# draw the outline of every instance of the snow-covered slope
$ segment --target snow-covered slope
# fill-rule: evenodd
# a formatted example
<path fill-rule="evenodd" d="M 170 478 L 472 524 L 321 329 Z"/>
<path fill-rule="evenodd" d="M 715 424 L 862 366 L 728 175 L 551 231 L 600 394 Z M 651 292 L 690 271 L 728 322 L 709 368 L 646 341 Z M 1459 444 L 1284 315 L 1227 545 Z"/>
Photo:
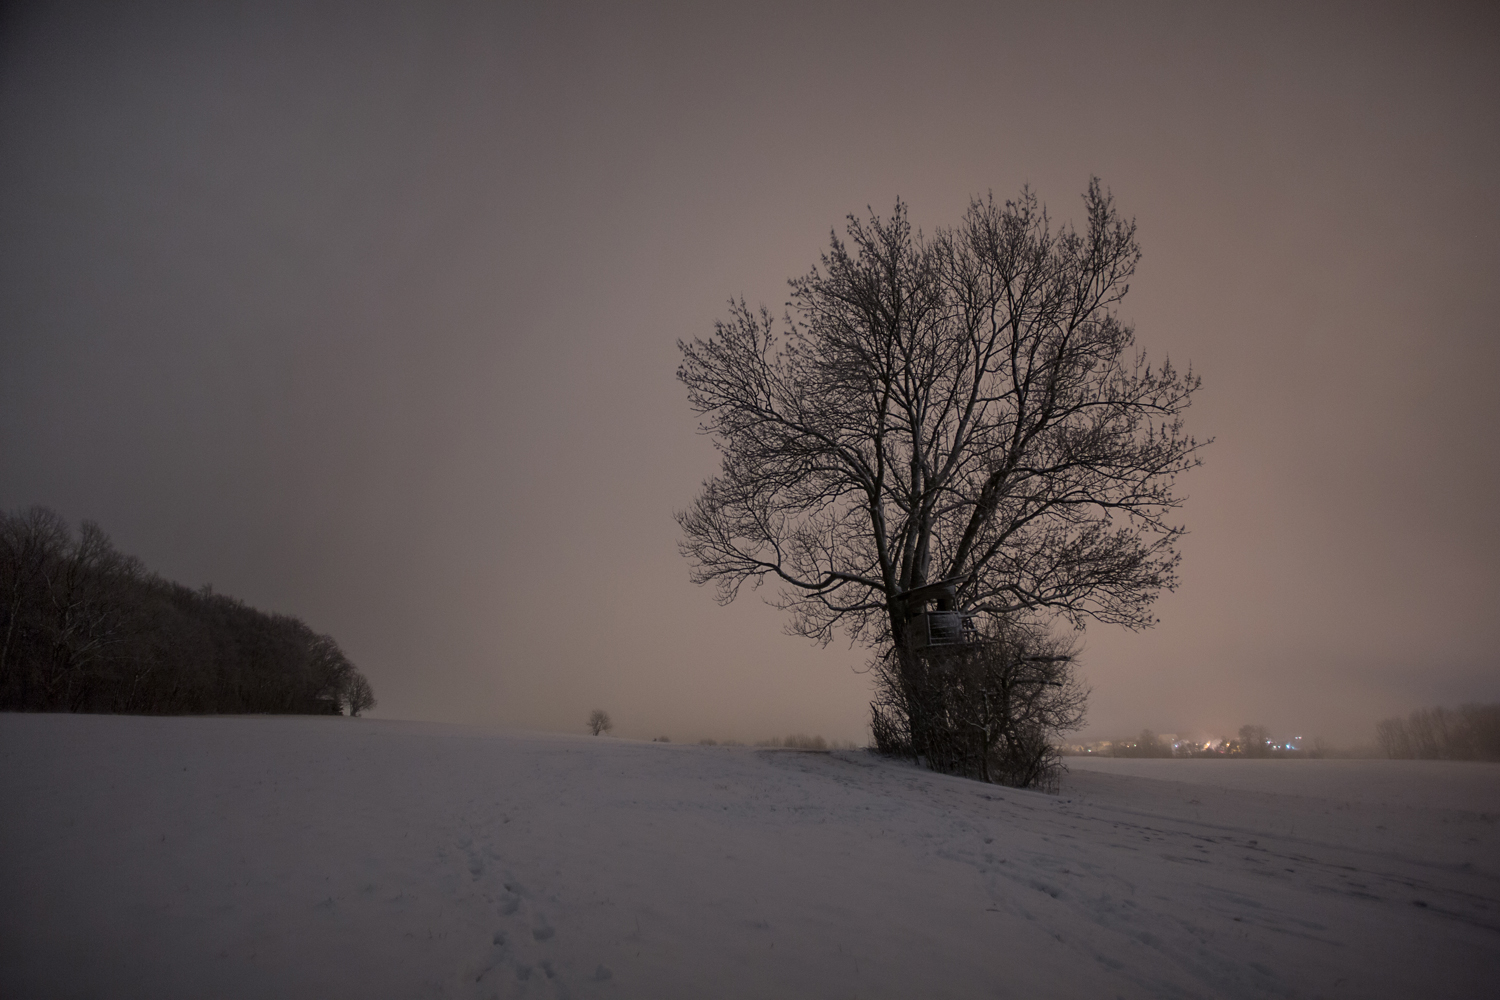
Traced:
<path fill-rule="evenodd" d="M 1055 798 L 939 776 L 856 752 L 813 753 L 661 744 L 336 718 L 140 718 L 0 715 L 0 997 L 1443 997 L 1487 997 L 1500 977 L 1500 765 L 1363 761 L 1246 762 L 1082 761 Z"/>

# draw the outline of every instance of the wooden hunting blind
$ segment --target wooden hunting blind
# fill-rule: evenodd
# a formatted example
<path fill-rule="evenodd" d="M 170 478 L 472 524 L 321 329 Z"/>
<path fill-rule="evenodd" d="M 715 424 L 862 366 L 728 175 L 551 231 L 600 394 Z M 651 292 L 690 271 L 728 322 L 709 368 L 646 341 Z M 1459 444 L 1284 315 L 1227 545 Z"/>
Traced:
<path fill-rule="evenodd" d="M 906 613 L 905 644 L 914 651 L 966 645 L 973 642 L 976 636 L 971 616 L 960 612 L 956 605 L 956 589 L 962 578 L 953 578 L 911 589 L 898 595 Z"/>

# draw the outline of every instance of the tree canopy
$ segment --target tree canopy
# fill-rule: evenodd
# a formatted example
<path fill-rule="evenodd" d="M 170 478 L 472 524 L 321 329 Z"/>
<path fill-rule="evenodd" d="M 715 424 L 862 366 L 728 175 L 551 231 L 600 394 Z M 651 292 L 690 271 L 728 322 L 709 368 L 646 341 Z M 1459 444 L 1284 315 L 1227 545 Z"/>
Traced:
<path fill-rule="evenodd" d="M 960 609 L 999 616 L 1060 615 L 1079 628 L 1089 619 L 1139 628 L 1152 624 L 1151 602 L 1177 582 L 1176 476 L 1198 464 L 1201 444 L 1184 431 L 1182 416 L 1200 382 L 1192 373 L 1150 363 L 1118 312 L 1140 257 L 1134 222 L 1121 217 L 1097 178 L 1087 186 L 1084 227 L 1055 226 L 1029 189 L 1014 200 L 974 199 L 958 226 L 915 233 L 899 200 L 891 217 L 850 218 L 808 274 L 792 279 L 784 319 L 736 300 L 711 336 L 681 343 L 680 381 L 722 455 L 721 467 L 678 519 L 695 581 L 714 584 L 722 603 L 769 580 L 781 586 L 776 603 L 792 613 L 790 631 L 827 643 L 838 631 L 869 644 L 899 637 L 909 612 L 898 595 L 931 582 L 955 579 Z"/>
<path fill-rule="evenodd" d="M 0 513 L 0 710 L 117 712 L 163 714 L 204 713 L 360 713 L 376 705 L 371 685 L 330 636 L 317 634 L 297 617 L 262 612 L 207 588 L 196 591 L 149 573 L 138 559 L 120 554 L 97 524 L 85 521 L 77 534 L 54 511 L 36 506 L 14 514 Z"/>

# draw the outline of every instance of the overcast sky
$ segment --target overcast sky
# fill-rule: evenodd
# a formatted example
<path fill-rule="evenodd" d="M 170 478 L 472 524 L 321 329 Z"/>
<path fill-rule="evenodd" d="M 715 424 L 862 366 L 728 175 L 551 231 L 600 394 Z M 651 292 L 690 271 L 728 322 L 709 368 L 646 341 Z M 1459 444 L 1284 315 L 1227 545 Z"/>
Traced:
<path fill-rule="evenodd" d="M 1145 350 L 1203 375 L 1188 429 L 1215 442 L 1187 478 L 1181 589 L 1159 601 L 1154 631 L 1087 630 L 1081 670 L 1093 688 L 1089 738 L 1139 731 L 1232 733 L 1248 721 L 1345 744 L 1372 740 L 1375 719 L 1420 706 L 1500 699 L 1500 443 L 1500 323 L 1500 17 L 1492 4 L 747 4 L 728 14 L 707 5 L 113 2 L 14 6 L 0 26 L 0 508 L 41 504 L 101 523 L 118 545 L 167 577 L 233 594 L 333 634 L 375 685 L 381 715 L 580 731 L 590 708 L 609 709 L 621 735 L 751 739 L 800 731 L 867 739 L 865 652 L 783 636 L 781 616 L 749 594 L 727 609 L 690 584 L 672 518 L 717 465 L 674 376 L 678 339 L 708 334 L 732 296 L 778 308 L 848 213 L 888 212 L 899 195 L 922 228 L 956 223 L 972 195 L 1012 196 L 1029 183 L 1059 220 L 1077 219 L 1088 178 L 1097 173 L 1137 224 L 1145 256 L 1123 310 Z"/>

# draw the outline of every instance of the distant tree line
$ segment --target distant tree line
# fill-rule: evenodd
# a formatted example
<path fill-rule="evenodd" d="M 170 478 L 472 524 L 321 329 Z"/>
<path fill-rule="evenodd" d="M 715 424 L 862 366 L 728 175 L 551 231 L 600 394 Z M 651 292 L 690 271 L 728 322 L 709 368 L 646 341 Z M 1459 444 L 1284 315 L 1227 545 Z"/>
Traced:
<path fill-rule="evenodd" d="M 257 713 L 357 714 L 375 705 L 372 688 L 331 637 L 316 633 L 296 617 L 262 612 L 207 588 L 196 591 L 149 573 L 138 559 L 119 553 L 96 523 L 84 521 L 77 533 L 52 510 L 36 506 L 16 514 L 0 513 L 0 710 L 139 713 L 146 714 Z"/>
<path fill-rule="evenodd" d="M 1172 746 L 1164 742 L 1150 729 L 1145 729 L 1133 740 L 1116 741 L 1112 749 L 1112 755 L 1118 757 L 1141 758 L 1166 758 L 1174 756 L 1174 750 Z"/>
<path fill-rule="evenodd" d="M 1149 729 L 1145 729 L 1135 739 L 1116 741 L 1109 749 L 1109 756 L 1132 758 L 1230 758 L 1237 757 L 1260 758 L 1320 758 L 1330 755 L 1330 749 L 1320 738 L 1308 746 L 1301 745 L 1299 736 L 1296 742 L 1273 740 L 1267 727 L 1255 723 L 1240 727 L 1238 739 L 1190 740 L 1159 736 Z"/>
<path fill-rule="evenodd" d="M 1380 721 L 1376 728 L 1378 746 L 1385 756 L 1396 759 L 1427 759 L 1500 761 L 1500 703 L 1486 705 L 1466 704 L 1455 711 L 1439 708 L 1414 710 L 1406 719 L 1395 717 Z"/>

